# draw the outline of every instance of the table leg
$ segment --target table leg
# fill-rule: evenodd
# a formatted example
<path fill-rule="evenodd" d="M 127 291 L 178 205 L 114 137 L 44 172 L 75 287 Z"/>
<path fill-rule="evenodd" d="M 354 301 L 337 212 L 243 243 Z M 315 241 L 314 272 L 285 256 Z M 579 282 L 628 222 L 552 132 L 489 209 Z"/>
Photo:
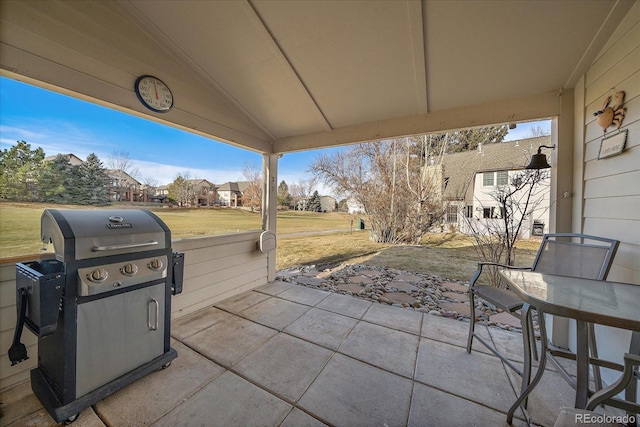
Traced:
<path fill-rule="evenodd" d="M 540 323 L 541 343 L 541 348 L 539 364 L 537 371 L 532 381 L 525 387 L 525 383 L 530 375 L 530 373 L 523 375 L 523 388 L 519 397 L 510 408 L 507 415 L 507 420 L 508 424 L 512 423 L 513 417 L 515 412 L 528 397 L 540 380 L 544 372 L 546 364 L 546 331 L 544 325 L 544 313 L 538 309 L 538 322 Z M 526 321 L 522 321 L 522 328 L 523 340 L 528 342 L 528 333 L 534 333 L 534 331 L 529 331 L 530 322 Z M 521 310 L 522 319 L 526 319 L 531 315 L 530 311 L 532 308 L 526 302 Z M 527 368 L 527 357 L 529 362 L 529 369 L 530 371 L 531 359 L 530 361 L 531 353 L 527 354 L 525 349 L 525 371 Z M 526 343 L 524 348 L 530 348 Z"/>
<path fill-rule="evenodd" d="M 575 408 L 582 409 L 586 408 L 588 398 L 589 382 L 589 360 L 588 337 L 588 327 L 586 322 L 582 321 L 577 321 L 576 354 L 576 385 Z"/>

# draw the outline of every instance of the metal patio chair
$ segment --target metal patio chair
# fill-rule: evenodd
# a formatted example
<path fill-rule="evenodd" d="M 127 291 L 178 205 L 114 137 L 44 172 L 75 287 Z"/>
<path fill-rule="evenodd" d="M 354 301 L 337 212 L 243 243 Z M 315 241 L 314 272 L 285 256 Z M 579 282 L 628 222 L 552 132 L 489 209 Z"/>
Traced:
<path fill-rule="evenodd" d="M 636 422 L 640 413 L 640 404 L 637 400 L 637 386 L 640 379 L 640 331 L 633 331 L 629 351 L 624 356 L 624 361 L 622 365 L 611 366 L 603 365 L 623 372 L 617 381 L 593 394 L 587 404 L 587 410 L 593 410 L 600 404 L 614 407 L 625 410 L 630 415 L 634 415 Z M 624 390 L 624 398 L 616 396 Z"/>
<path fill-rule="evenodd" d="M 467 352 L 471 353 L 474 337 L 496 355 L 508 366 L 523 378 L 523 389 L 529 384 L 531 375 L 531 366 L 524 366 L 523 372 L 519 369 L 493 346 L 487 342 L 474 331 L 475 323 L 475 297 L 481 298 L 511 314 L 518 315 L 524 303 L 513 291 L 489 285 L 481 285 L 475 284 L 486 266 L 491 266 L 499 268 L 528 270 L 557 275 L 599 280 L 605 280 L 609 271 L 620 241 L 607 238 L 573 233 L 556 233 L 544 235 L 539 249 L 531 267 L 514 267 L 491 262 L 480 262 L 469 286 L 470 309 L 471 315 L 467 346 Z M 569 378 L 571 374 L 554 358 L 556 356 L 575 360 L 575 354 L 567 350 L 555 347 L 549 344 L 549 358 L 565 378 Z M 589 323 L 589 345 L 592 358 L 597 358 L 597 349 L 593 325 Z M 602 385 L 599 366 L 593 365 L 595 388 L 600 391 Z M 534 359 L 538 360 L 535 335 L 531 333 L 529 337 Z M 529 322 L 529 330 L 533 332 L 533 321 L 530 312 L 526 319 L 521 318 L 521 322 Z"/>

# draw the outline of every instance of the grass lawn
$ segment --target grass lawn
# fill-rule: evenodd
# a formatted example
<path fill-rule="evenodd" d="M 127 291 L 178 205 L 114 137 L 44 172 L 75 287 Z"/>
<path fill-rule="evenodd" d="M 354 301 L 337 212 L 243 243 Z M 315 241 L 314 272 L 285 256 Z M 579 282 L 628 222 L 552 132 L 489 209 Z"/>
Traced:
<path fill-rule="evenodd" d="M 278 212 L 278 238 L 277 268 L 282 269 L 299 265 L 315 265 L 322 268 L 344 263 L 364 263 L 409 271 L 433 274 L 450 279 L 469 280 L 475 269 L 479 258 L 474 249 L 472 237 L 454 233 L 436 233 L 425 236 L 421 246 L 408 246 L 380 244 L 370 241 L 368 230 L 325 234 L 305 235 L 303 233 L 336 230 L 349 230 L 356 225 L 352 220 L 358 218 L 344 213 L 318 213 L 291 211 Z M 261 218 L 259 214 L 233 209 L 157 209 L 153 210 L 171 229 L 173 238 L 186 238 L 194 236 L 233 233 L 240 231 L 261 229 Z M 37 254 L 42 246 L 39 235 L 42 210 L 47 207 L 60 208 L 79 208 L 75 206 L 49 206 L 42 204 L 14 203 L 0 202 L 0 258 Z M 516 261 L 518 265 L 531 265 L 540 242 L 523 241 L 518 243 L 516 251 Z"/>
<path fill-rule="evenodd" d="M 235 209 L 216 208 L 212 209 L 206 208 L 192 209 L 156 208 L 151 210 L 165 222 L 172 231 L 172 238 L 185 238 L 197 236 L 232 233 L 240 231 L 257 230 L 261 229 L 261 214 Z M 0 202 L 0 258 L 37 254 L 42 246 L 40 239 L 40 218 L 44 208 L 70 209 L 87 208 L 75 206 L 52 205 L 35 203 L 20 203 Z M 282 234 L 343 229 L 349 229 L 352 216 L 344 213 L 321 213 L 285 211 L 278 213 L 278 232 Z M 121 206 L 111 206 L 106 208 L 117 209 Z"/>

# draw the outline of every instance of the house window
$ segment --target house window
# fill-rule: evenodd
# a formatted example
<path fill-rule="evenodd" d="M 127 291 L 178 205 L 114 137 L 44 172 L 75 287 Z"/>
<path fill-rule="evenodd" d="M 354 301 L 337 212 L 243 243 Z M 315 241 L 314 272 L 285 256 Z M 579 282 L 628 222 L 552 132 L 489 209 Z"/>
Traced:
<path fill-rule="evenodd" d="M 492 214 L 492 208 L 483 208 L 483 218 L 491 218 Z"/>
<path fill-rule="evenodd" d="M 504 186 L 508 185 L 508 171 L 498 171 L 496 175 L 497 175 L 496 180 L 496 184 L 499 186 Z"/>
<path fill-rule="evenodd" d="M 457 206 L 453 205 L 455 206 L 449 206 L 447 207 L 446 220 L 447 223 L 457 223 L 458 219 L 457 217 L 458 215 L 458 211 Z"/>
<path fill-rule="evenodd" d="M 487 172 L 483 173 L 483 186 L 494 186 L 494 173 L 492 172 Z"/>
<path fill-rule="evenodd" d="M 473 216 L 473 206 L 471 205 L 467 205 L 465 209 L 465 217 L 468 218 L 472 218 Z"/>

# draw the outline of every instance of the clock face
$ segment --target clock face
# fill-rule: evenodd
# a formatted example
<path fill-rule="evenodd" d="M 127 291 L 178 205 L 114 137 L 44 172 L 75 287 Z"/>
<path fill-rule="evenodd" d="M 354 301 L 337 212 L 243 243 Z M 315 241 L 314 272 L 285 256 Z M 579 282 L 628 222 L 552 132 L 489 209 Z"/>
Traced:
<path fill-rule="evenodd" d="M 138 98 L 146 107 L 155 112 L 168 112 L 173 107 L 173 96 L 169 88 L 160 80 L 152 76 L 147 75 L 141 76 L 136 80 L 135 87 L 136 94 Z"/>

